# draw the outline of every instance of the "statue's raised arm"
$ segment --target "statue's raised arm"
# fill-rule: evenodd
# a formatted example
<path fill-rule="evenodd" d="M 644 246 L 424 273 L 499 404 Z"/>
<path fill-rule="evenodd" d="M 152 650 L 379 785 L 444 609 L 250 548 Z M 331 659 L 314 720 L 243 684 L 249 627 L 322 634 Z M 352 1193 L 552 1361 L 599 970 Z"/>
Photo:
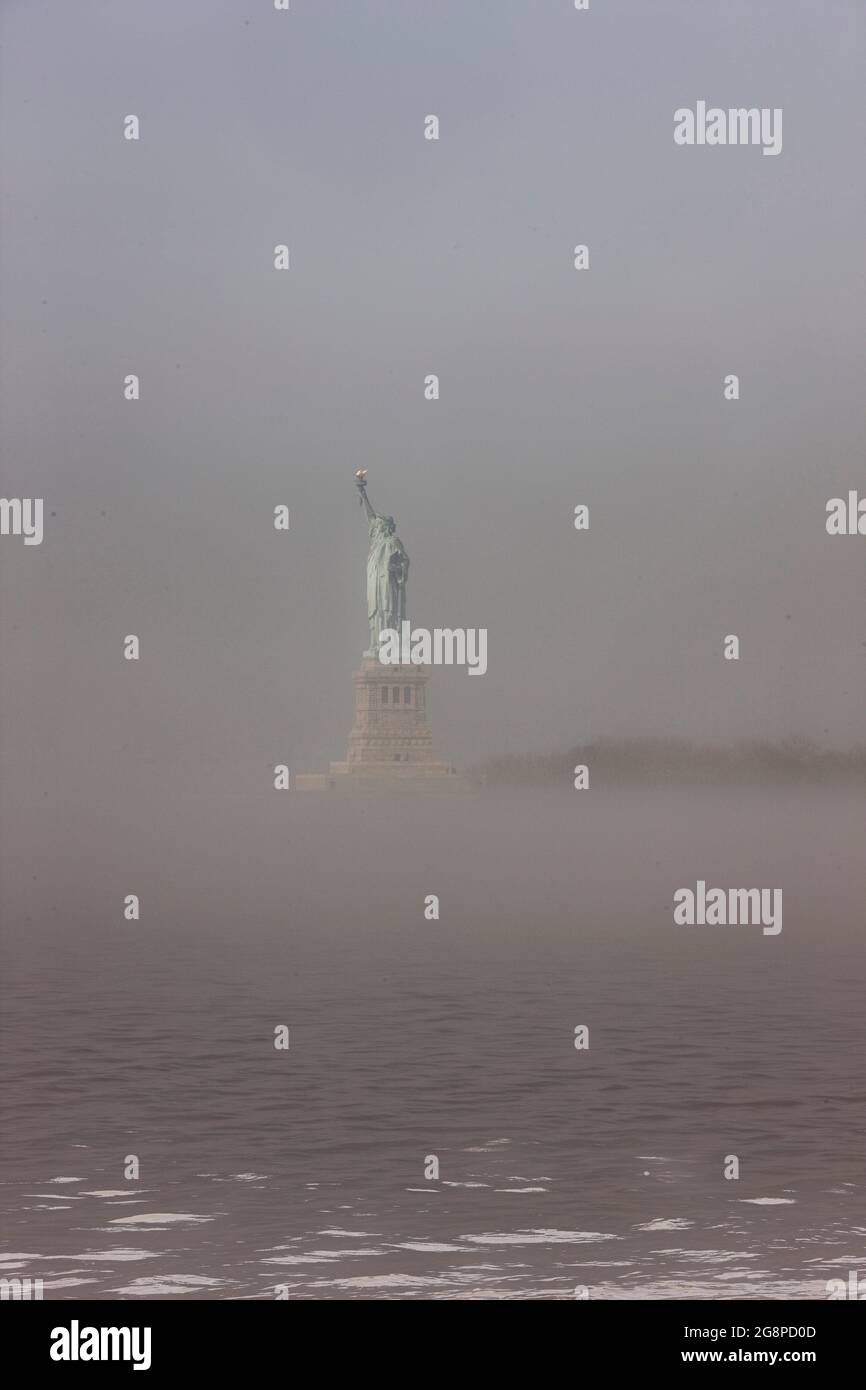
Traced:
<path fill-rule="evenodd" d="M 366 491 L 366 483 L 358 482 L 359 493 L 361 502 L 365 509 L 368 520 L 372 521 L 377 518 L 377 514 L 369 502 Z"/>
<path fill-rule="evenodd" d="M 366 493 L 366 470 L 360 468 L 356 473 L 356 483 L 369 523 L 369 542 L 367 564 L 367 603 L 370 632 L 370 646 L 365 655 L 369 657 L 378 656 L 379 636 L 384 629 L 399 631 L 401 623 L 406 619 L 406 589 L 408 574 L 409 558 L 398 536 L 393 517 L 378 514 L 372 507 Z"/>

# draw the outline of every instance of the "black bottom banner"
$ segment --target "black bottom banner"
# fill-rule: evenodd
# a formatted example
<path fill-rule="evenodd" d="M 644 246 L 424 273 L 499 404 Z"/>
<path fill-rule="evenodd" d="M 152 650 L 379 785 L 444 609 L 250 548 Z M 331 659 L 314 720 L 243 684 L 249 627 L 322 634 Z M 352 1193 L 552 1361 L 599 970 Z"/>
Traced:
<path fill-rule="evenodd" d="M 299 1339 L 316 1332 L 295 1309 L 274 1302 L 188 1301 L 94 1302 L 60 1301 L 8 1302 L 0 1311 L 6 1351 L 25 1372 L 92 1375 L 100 1368 L 161 1378 L 185 1372 L 219 1375 L 256 1372 L 269 1366 L 286 1368 L 290 1346 L 299 1351 Z M 566 1324 L 557 1325 L 569 1339 L 569 1357 L 579 1348 L 581 1365 L 589 1358 L 610 1373 L 638 1368 L 644 1372 L 706 1366 L 806 1366 L 825 1374 L 856 1362 L 865 1332 L 860 1314 L 831 1300 L 802 1302 L 578 1301 Z M 486 1368 L 496 1360 L 496 1347 L 485 1337 L 482 1351 Z M 442 1374 L 454 1372 L 454 1347 L 443 1353 Z M 539 1355 L 535 1338 L 523 1353 L 528 1363 Z M 513 1366 L 514 1344 L 503 1339 L 502 1346 Z M 423 1367 L 429 1377 L 431 1362 L 429 1349 Z"/>

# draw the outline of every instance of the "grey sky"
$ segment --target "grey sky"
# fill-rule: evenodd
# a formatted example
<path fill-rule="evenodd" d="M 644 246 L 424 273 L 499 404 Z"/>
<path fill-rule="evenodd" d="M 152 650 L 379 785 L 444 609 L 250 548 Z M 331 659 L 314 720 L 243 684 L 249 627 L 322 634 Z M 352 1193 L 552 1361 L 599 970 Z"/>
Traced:
<path fill-rule="evenodd" d="M 365 526 L 351 483 L 354 467 L 367 466 L 372 505 L 393 514 L 412 561 L 408 609 L 415 624 L 489 628 L 488 674 L 434 671 L 429 698 L 438 752 L 464 762 L 499 751 L 553 748 L 600 735 L 679 734 L 710 740 L 805 733 L 838 745 L 866 739 L 865 538 L 830 539 L 823 528 L 826 499 L 866 485 L 863 463 L 865 12 L 859 3 L 597 1 L 582 15 L 566 0 L 294 1 L 287 16 L 263 0 L 4 0 L 0 65 L 3 496 L 45 496 L 47 533 L 41 548 L 2 538 L 2 754 L 12 787 L 61 778 L 93 787 L 167 768 L 194 784 L 205 767 L 221 786 L 257 786 L 275 761 L 313 770 L 342 755 L 352 716 L 351 674 L 365 642 Z M 784 108 L 784 150 L 676 148 L 672 138 L 674 109 L 696 103 Z M 142 401 L 123 402 L 125 373 L 141 375 Z M 741 662 L 722 661 L 724 634 L 740 634 Z M 273 532 L 272 508 L 291 506 L 290 535 Z M 273 246 L 291 245 L 291 272 L 272 270 Z M 589 243 L 591 271 L 572 270 L 574 243 Z M 125 634 L 141 636 L 141 662 L 122 660 Z M 723 376 L 740 375 L 741 401 L 723 402 Z M 590 532 L 573 532 L 575 503 L 590 505 Z M 121 139 L 126 113 L 142 120 L 140 143 Z M 423 401 L 426 373 L 440 375 L 441 401 Z M 422 138 L 428 112 L 441 119 L 439 143 Z"/>

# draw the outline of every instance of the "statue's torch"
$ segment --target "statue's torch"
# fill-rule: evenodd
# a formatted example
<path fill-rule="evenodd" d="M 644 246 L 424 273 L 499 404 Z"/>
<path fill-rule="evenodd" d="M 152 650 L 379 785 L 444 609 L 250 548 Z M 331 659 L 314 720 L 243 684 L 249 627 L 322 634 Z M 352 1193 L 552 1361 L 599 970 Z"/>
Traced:
<path fill-rule="evenodd" d="M 363 468 L 359 468 L 355 473 L 356 485 L 359 490 L 359 505 L 363 505 L 364 493 L 367 481 L 367 470 Z"/>

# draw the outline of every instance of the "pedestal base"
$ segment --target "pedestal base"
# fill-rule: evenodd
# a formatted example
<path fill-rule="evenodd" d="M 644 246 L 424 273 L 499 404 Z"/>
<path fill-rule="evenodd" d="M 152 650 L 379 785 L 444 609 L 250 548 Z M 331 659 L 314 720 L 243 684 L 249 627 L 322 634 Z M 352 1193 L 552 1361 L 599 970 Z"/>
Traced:
<path fill-rule="evenodd" d="M 398 767 L 402 764 L 424 765 L 433 763 L 432 738 L 426 715 L 426 689 L 430 675 L 425 667 L 413 665 L 384 665 L 376 658 L 364 657 L 360 668 L 353 674 L 355 698 L 355 718 L 349 735 L 346 762 L 350 767 L 375 764 L 378 773 L 384 765 Z"/>
<path fill-rule="evenodd" d="M 345 788 L 368 791 L 384 787 L 409 787 L 425 789 L 465 789 L 469 784 L 454 768 L 434 758 L 426 710 L 426 689 L 429 679 L 429 669 L 415 665 L 384 665 L 375 657 L 364 656 L 360 667 L 353 675 L 355 698 L 355 718 L 349 735 L 347 756 L 344 761 L 331 763 L 329 774 L 300 775 L 295 778 L 296 790 L 317 790 Z"/>

